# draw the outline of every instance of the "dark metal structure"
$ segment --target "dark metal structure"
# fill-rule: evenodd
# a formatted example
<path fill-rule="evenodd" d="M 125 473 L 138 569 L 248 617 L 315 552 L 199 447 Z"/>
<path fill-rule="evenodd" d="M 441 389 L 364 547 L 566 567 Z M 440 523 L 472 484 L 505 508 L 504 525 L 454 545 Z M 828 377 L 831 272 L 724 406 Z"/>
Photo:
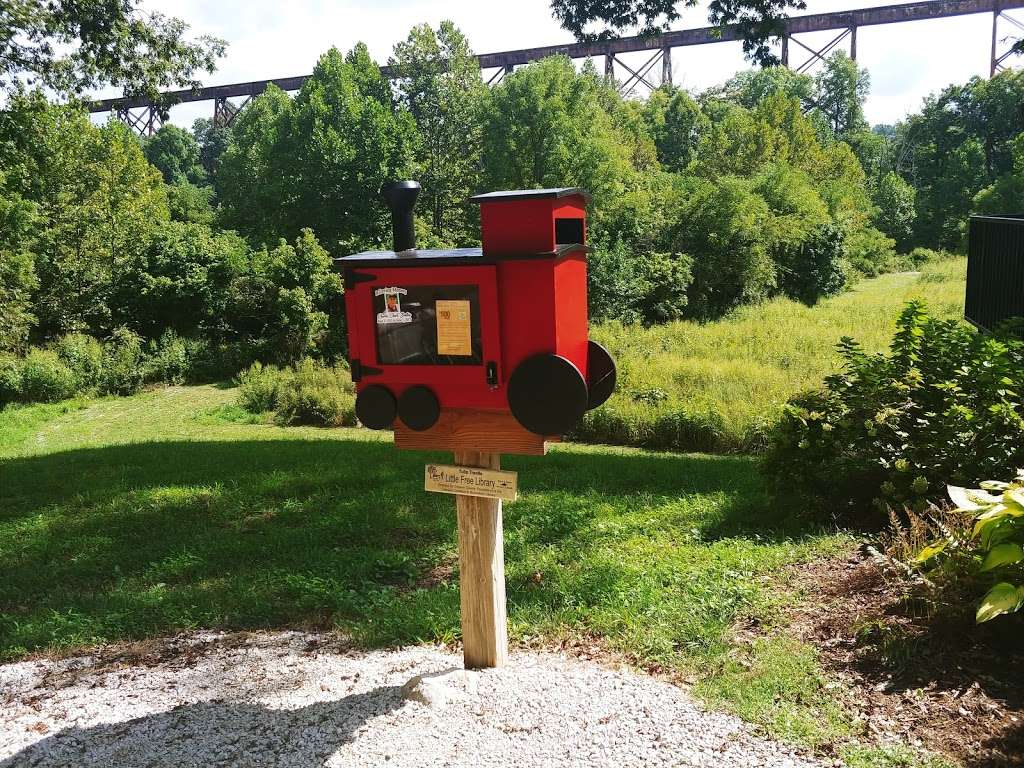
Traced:
<path fill-rule="evenodd" d="M 1024 8 L 1024 0 L 924 0 L 919 2 L 792 17 L 787 20 L 785 31 L 780 40 L 782 64 L 790 66 L 792 47 L 800 48 L 805 58 L 793 67 L 798 72 L 807 72 L 840 45 L 848 41 L 851 58 L 857 59 L 857 30 L 865 27 L 987 13 L 993 17 L 990 76 L 1002 69 L 1011 54 L 1012 44 L 1000 37 L 1001 23 L 1007 32 L 1024 32 L 1024 22 L 1006 12 Z M 517 67 L 558 53 L 573 59 L 604 57 L 604 76 L 619 83 L 619 89 L 625 96 L 642 86 L 652 89 L 661 84 L 673 82 L 671 49 L 742 40 L 742 33 L 737 25 L 672 31 L 647 37 L 635 36 L 591 43 L 576 43 L 483 54 L 477 57 L 482 71 L 494 70 L 486 77 L 488 84 L 495 84 Z M 309 75 L 167 92 L 161 95 L 162 108 L 188 102 L 214 101 L 214 123 L 228 126 L 244 104 L 272 84 L 286 91 L 297 91 Z M 141 134 L 151 133 L 160 127 L 160 108 L 144 97 L 101 99 L 90 104 L 90 111 L 96 113 L 113 111 Z M 836 35 L 822 47 L 816 48 L 798 39 L 798 35 L 832 30 Z M 622 54 L 650 51 L 650 56 L 637 68 L 621 60 Z M 660 63 L 660 80 L 652 74 Z M 386 65 L 381 71 L 388 77 L 392 74 Z M 242 102 L 236 104 L 229 100 L 241 98 Z"/>
<path fill-rule="evenodd" d="M 966 294 L 965 318 L 980 328 L 991 329 L 1003 321 L 1016 317 L 1024 318 L 1024 214 L 998 217 L 992 216 L 971 216 L 969 227 L 969 253 Z"/>

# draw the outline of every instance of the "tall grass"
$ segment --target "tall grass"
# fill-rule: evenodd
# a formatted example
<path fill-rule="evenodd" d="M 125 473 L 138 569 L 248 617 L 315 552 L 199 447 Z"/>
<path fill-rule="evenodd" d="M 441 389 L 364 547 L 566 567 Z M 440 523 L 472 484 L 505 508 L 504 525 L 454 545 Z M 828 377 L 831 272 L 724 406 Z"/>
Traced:
<path fill-rule="evenodd" d="M 789 396 L 818 385 L 839 364 L 834 345 L 843 336 L 853 336 L 868 350 L 879 350 L 890 344 L 899 308 L 912 297 L 923 298 L 936 316 L 962 317 L 967 260 L 959 258 L 926 264 L 921 272 L 892 274 L 861 282 L 849 292 L 810 307 L 784 298 L 742 309 L 720 321 L 704 324 L 682 321 L 646 328 L 610 323 L 592 328 L 592 337 L 609 348 L 619 367 L 618 391 L 602 408 L 590 413 L 574 437 L 582 441 L 718 452 L 758 451 L 764 444 L 766 432 Z"/>

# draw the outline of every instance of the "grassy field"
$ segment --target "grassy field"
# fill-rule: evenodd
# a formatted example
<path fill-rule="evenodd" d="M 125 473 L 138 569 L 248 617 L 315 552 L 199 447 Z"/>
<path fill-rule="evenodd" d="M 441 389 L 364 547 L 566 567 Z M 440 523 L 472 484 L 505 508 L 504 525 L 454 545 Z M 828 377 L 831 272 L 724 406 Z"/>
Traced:
<path fill-rule="evenodd" d="M 836 367 L 835 343 L 844 335 L 855 337 L 868 350 L 884 349 L 890 342 L 899 310 L 909 298 L 923 297 L 938 317 L 963 317 L 965 258 L 927 264 L 920 273 L 891 274 L 859 283 L 853 290 L 812 307 L 781 299 L 742 309 L 721 321 L 705 324 L 678 322 L 642 330 L 609 324 L 596 328 L 593 335 L 612 351 L 620 369 L 620 389 L 604 407 L 590 414 L 578 436 L 589 441 L 660 448 L 722 452 L 748 452 L 759 449 L 781 405 L 794 393 L 816 386 Z"/>
<path fill-rule="evenodd" d="M 378 435 L 361 430 L 323 430 L 240 423 L 232 391 L 207 386 L 160 390 L 129 398 L 7 409 L 0 414 L 0 654 L 4 658 L 163 634 L 186 628 L 334 627 L 366 646 L 457 640 L 459 631 L 454 514 L 451 497 L 422 492 L 422 466 L 430 455 L 398 452 Z M 768 506 L 750 458 L 653 453 L 634 449 L 563 445 L 544 458 L 510 457 L 505 464 L 521 473 L 522 497 L 506 508 L 506 554 L 511 637 L 518 644 L 598 641 L 643 665 L 694 678 L 706 698 L 764 725 L 773 733 L 806 744 L 822 744 L 851 732 L 853 724 L 825 693 L 812 649 L 768 636 L 753 652 L 762 669 L 739 684 L 729 629 L 741 618 L 755 617 L 769 627 L 783 599 L 786 567 L 849 546 L 846 535 L 815 530 Z"/>

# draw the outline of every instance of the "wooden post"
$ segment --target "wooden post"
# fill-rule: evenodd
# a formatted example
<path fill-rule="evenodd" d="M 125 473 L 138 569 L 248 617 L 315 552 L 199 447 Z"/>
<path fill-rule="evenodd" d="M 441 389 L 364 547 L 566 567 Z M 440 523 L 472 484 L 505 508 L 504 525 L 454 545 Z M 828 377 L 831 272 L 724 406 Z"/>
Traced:
<path fill-rule="evenodd" d="M 503 547 L 502 500 L 470 496 L 456 495 L 459 548 L 461 622 L 464 650 L 464 665 L 467 669 L 503 666 L 507 661 L 507 626 Z M 455 451 L 455 465 L 500 469 L 500 454 L 475 451 Z"/>

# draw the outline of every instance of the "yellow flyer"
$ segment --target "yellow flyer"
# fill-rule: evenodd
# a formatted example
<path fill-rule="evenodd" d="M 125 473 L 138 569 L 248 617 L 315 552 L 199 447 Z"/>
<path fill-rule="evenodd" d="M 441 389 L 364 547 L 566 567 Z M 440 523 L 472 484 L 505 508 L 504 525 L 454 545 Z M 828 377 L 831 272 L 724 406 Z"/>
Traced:
<path fill-rule="evenodd" d="M 473 355 L 472 346 L 471 321 L 471 301 L 459 300 L 438 300 L 436 303 L 437 351 L 439 355 L 469 356 Z"/>

